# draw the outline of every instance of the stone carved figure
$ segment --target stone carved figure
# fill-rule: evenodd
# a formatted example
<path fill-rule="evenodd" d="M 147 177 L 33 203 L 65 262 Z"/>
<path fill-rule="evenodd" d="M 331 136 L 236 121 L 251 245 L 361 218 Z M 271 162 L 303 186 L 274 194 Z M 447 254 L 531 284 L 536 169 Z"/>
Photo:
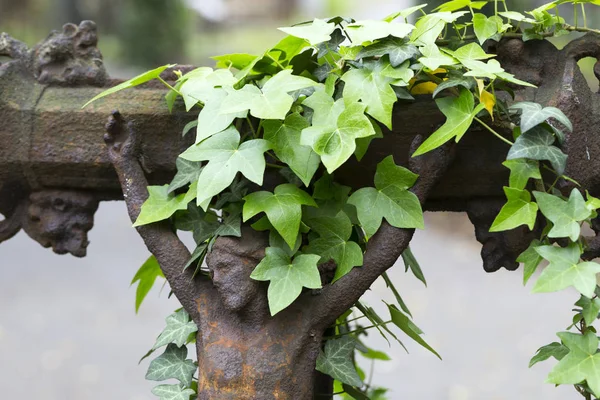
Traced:
<path fill-rule="evenodd" d="M 12 237 L 22 229 L 33 239 L 46 248 L 51 247 L 55 253 L 62 254 L 69 253 L 77 257 L 85 257 L 87 250 L 88 242 L 88 232 L 93 228 L 93 218 L 98 206 L 99 201 L 92 192 L 55 189 L 37 190 L 19 200 L 6 216 L 6 220 L 0 221 L 0 243 Z"/>
<path fill-rule="evenodd" d="M 197 350 L 199 369 L 198 399 L 298 399 L 331 398 L 319 384 L 321 380 L 314 368 L 322 343 L 324 332 L 343 312 L 350 308 L 380 275 L 394 264 L 411 240 L 414 230 L 394 228 L 385 222 L 369 242 L 362 267 L 356 268 L 334 284 L 327 283 L 318 291 L 305 290 L 291 306 L 271 318 L 268 308 L 265 283 L 252 280 L 249 275 L 264 255 L 267 240 L 264 235 L 244 226 L 241 238 L 221 237 L 217 239 L 206 260 L 213 278 L 193 275 L 193 270 L 182 268 L 190 257 L 189 251 L 178 238 L 167 222 L 165 221 L 136 228 L 150 250 L 155 255 L 173 291 L 198 327 Z M 140 163 L 140 138 L 131 122 L 127 123 L 117 111 L 109 119 L 105 137 L 109 155 L 120 179 L 130 218 L 136 220 L 142 204 L 148 196 L 146 179 Z M 421 176 L 412 190 L 422 203 L 449 166 L 453 157 L 453 148 L 448 146 L 411 160 L 410 168 Z M 412 145 L 413 151 L 420 142 L 419 136 Z"/>
<path fill-rule="evenodd" d="M 96 24 L 91 21 L 82 21 L 78 26 L 69 22 L 64 25 L 62 31 L 52 31 L 48 37 L 30 50 L 24 43 L 14 39 L 5 33 L 0 33 L 0 55 L 7 56 L 15 60 L 0 66 L 0 76 L 3 69 L 15 64 L 22 64 L 41 84 L 49 84 L 67 86 L 87 85 L 102 86 L 108 81 L 108 75 L 104 66 L 101 53 L 97 47 L 98 40 Z"/>

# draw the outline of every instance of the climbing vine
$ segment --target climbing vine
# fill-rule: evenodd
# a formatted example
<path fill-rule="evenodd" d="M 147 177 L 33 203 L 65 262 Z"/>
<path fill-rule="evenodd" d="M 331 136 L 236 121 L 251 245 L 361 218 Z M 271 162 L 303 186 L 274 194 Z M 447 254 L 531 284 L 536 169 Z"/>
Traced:
<path fill-rule="evenodd" d="M 340 17 L 321 19 L 279 29 L 289 35 L 260 55 L 232 54 L 215 57 L 216 68 L 200 67 L 184 74 L 170 64 L 147 72 L 98 95 L 93 101 L 112 93 L 156 79 L 168 86 L 167 103 L 171 110 L 180 96 L 187 111 L 198 108 L 198 118 L 186 125 L 182 135 L 195 135 L 194 143 L 177 158 L 177 174 L 169 185 L 148 187 L 149 194 L 134 227 L 168 219 L 177 230 L 192 232 L 197 246 L 185 268 L 194 268 L 197 274 L 209 274 L 202 261 L 218 236 L 240 236 L 242 221 L 269 233 L 269 247 L 250 277 L 268 283 L 268 303 L 272 316 L 291 305 L 304 289 L 321 289 L 320 264 L 335 262 L 331 285 L 362 263 L 366 245 L 384 220 L 396 228 L 424 228 L 421 205 L 410 189 L 419 177 L 389 156 L 378 164 L 372 186 L 353 190 L 336 182 L 334 173 L 352 157 L 361 160 L 372 141 L 383 136 L 382 128 L 392 129 L 392 110 L 414 100 L 415 95 L 430 95 L 447 120 L 414 151 L 413 157 L 427 153 L 454 139 L 457 143 L 474 123 L 498 138 L 498 146 L 506 146 L 508 156 L 503 164 L 511 173 L 504 191 L 507 200 L 489 230 L 494 232 L 510 230 L 523 225 L 540 234 L 516 260 L 524 264 L 524 284 L 544 261 L 548 263 L 534 285 L 533 292 L 553 292 L 572 286 L 581 294 L 568 332 L 558 332 L 559 341 L 540 347 L 529 365 L 554 357 L 558 360 L 548 377 L 549 383 L 573 385 L 584 398 L 600 397 L 600 356 L 594 323 L 600 310 L 600 292 L 596 280 L 600 265 L 585 259 L 586 241 L 580 229 L 597 217 L 600 201 L 564 174 L 567 156 L 560 150 L 567 131 L 574 130 L 570 121 L 559 109 L 529 102 L 512 102 L 512 88 L 533 85 L 510 74 L 482 47 L 486 41 L 504 38 L 541 39 L 574 31 L 596 31 L 587 27 L 585 6 L 596 1 L 553 1 L 524 14 L 508 10 L 505 1 L 494 1 L 492 17 L 479 12 L 487 1 L 452 0 L 425 14 L 423 5 L 400 11 L 378 21 L 361 21 Z M 393 324 L 412 339 L 439 357 L 438 353 L 425 342 L 398 290 L 384 273 L 383 277 L 399 305 L 388 304 L 390 319 L 386 321 L 361 301 L 337 320 L 315 367 L 336 379 L 336 392 L 355 399 L 383 399 L 386 391 L 366 384 L 364 373 L 354 367 L 354 351 L 358 351 L 368 358 L 384 360 L 389 356 L 365 346 L 359 338 L 367 329 L 376 328 L 383 336 L 399 340 L 387 325 Z M 167 325 L 148 354 L 165 346 L 164 353 L 152 361 L 146 378 L 153 380 L 177 379 L 179 384 L 158 385 L 152 392 L 162 399 L 187 399 L 197 391 L 196 364 L 187 358 L 186 344 L 193 342 L 197 328 L 183 309 L 167 317 Z M 139 282 L 136 309 L 161 272 L 155 260 L 150 257 L 133 280 Z M 402 255 L 407 269 L 425 284 L 424 274 L 409 248 Z M 575 20 L 572 26 L 558 13 L 561 5 L 573 5 Z M 159 76 L 168 68 L 174 68 L 179 77 L 173 87 Z M 569 193 L 557 189 L 558 182 L 568 182 Z"/>

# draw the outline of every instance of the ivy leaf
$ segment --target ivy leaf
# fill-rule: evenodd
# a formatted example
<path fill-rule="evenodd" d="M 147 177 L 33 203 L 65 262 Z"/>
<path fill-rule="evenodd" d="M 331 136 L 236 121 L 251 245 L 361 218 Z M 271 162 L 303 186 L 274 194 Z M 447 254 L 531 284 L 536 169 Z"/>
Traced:
<path fill-rule="evenodd" d="M 230 204 L 227 208 L 223 210 L 223 214 L 220 222 L 217 227 L 215 231 L 215 236 L 228 236 L 241 237 L 241 203 L 236 203 L 234 204 Z"/>
<path fill-rule="evenodd" d="M 183 309 L 180 310 L 172 314 L 166 318 L 166 327 L 158 337 L 152 349 L 155 350 L 170 343 L 174 343 L 176 346 L 181 347 L 185 345 L 190 334 L 198 331 L 196 324 L 192 321 L 190 321 L 190 315 Z"/>
<path fill-rule="evenodd" d="M 591 299 L 582 295 L 581 298 L 574 304 L 582 308 L 581 315 L 582 315 L 587 326 L 592 325 L 596 320 L 600 311 L 600 299 L 598 298 Z"/>
<path fill-rule="evenodd" d="M 542 257 L 550 262 L 549 266 L 544 269 L 532 290 L 533 293 L 558 291 L 570 286 L 572 286 L 585 296 L 591 298 L 594 294 L 594 290 L 596 286 L 596 274 L 600 272 L 600 264 L 592 262 L 580 262 L 580 250 L 578 244 L 572 243 L 566 248 L 551 246 L 539 246 L 535 248 Z"/>
<path fill-rule="evenodd" d="M 135 227 L 167 219 L 173 215 L 176 211 L 186 209 L 188 204 L 195 196 L 195 184 L 190 186 L 190 190 L 185 194 L 173 195 L 169 193 L 168 189 L 169 185 L 157 186 L 148 186 L 149 197 L 142 205 L 140 212 L 133 226 Z"/>
<path fill-rule="evenodd" d="M 292 184 L 283 184 L 276 187 L 273 193 L 262 191 L 251 193 L 244 198 L 245 202 L 243 209 L 243 218 L 244 222 L 261 212 L 265 212 L 270 222 L 283 238 L 290 247 L 293 249 L 299 230 L 302 213 L 301 205 L 306 205 L 316 207 L 316 204 L 310 195 L 298 188 Z"/>
<path fill-rule="evenodd" d="M 458 142 L 470 126 L 475 115 L 485 107 L 481 104 L 474 108 L 474 98 L 472 93 L 468 89 L 461 88 L 459 97 L 447 97 L 435 100 L 438 107 L 447 118 L 446 122 L 437 130 L 428 137 L 419 147 L 413 155 L 413 157 L 423 154 L 440 146 L 453 138 Z"/>
<path fill-rule="evenodd" d="M 295 257 L 293 262 L 287 254 L 281 249 L 273 247 L 268 247 L 265 251 L 265 256 L 262 261 L 258 264 L 252 273 L 250 278 L 261 281 L 270 281 L 268 292 L 268 302 L 271 315 L 274 315 L 288 306 L 300 295 L 303 287 L 314 289 L 321 288 L 321 280 L 317 265 L 320 258 L 318 255 L 308 254 L 302 254 Z"/>
<path fill-rule="evenodd" d="M 352 356 L 356 345 L 356 340 L 350 336 L 345 336 L 338 339 L 331 339 L 326 341 L 324 352 L 321 352 L 316 363 L 316 369 L 321 372 L 328 375 L 341 382 L 360 388 L 363 384 L 356 370 Z"/>
<path fill-rule="evenodd" d="M 355 157 L 360 162 L 368 150 L 372 140 L 382 138 L 384 137 L 381 128 L 376 121 L 370 120 L 370 121 L 375 132 L 375 134 L 371 136 L 362 138 L 356 139 L 356 149 L 354 153 Z"/>
<path fill-rule="evenodd" d="M 315 232 L 319 234 L 318 238 L 311 240 L 306 251 L 313 254 L 317 254 L 322 257 L 321 262 L 325 262 L 332 259 L 336 262 L 337 268 L 332 283 L 351 271 L 352 267 L 361 266 L 363 262 L 363 252 L 359 245 L 353 241 L 349 241 L 352 231 L 352 224 L 349 218 L 343 210 L 336 213 L 337 209 L 333 208 L 326 209 L 320 208 L 318 209 L 311 209 L 306 218 L 306 224 Z"/>
<path fill-rule="evenodd" d="M 201 170 L 202 170 L 201 163 L 189 161 L 178 157 L 176 160 L 177 173 L 171 182 L 168 187 L 168 194 L 170 194 L 176 190 L 186 185 L 198 180 Z"/>
<path fill-rule="evenodd" d="M 524 158 L 534 160 L 546 160 L 550 162 L 557 173 L 562 174 L 565 168 L 567 156 L 558 148 L 551 145 L 554 141 L 554 136 L 549 132 L 542 128 L 538 127 L 520 135 L 510 149 L 507 155 L 507 160 Z"/>
<path fill-rule="evenodd" d="M 180 91 L 186 105 L 186 110 L 188 111 L 199 102 L 206 103 L 211 99 L 216 87 L 232 87 L 237 81 L 229 69 L 220 69 L 213 71 L 213 69 L 208 67 L 201 67 L 189 72 L 183 77 L 184 82 L 181 86 Z"/>
<path fill-rule="evenodd" d="M 461 74 L 459 75 L 449 75 L 449 79 L 445 80 L 438 85 L 433 92 L 432 97 L 435 98 L 442 90 L 454 87 L 461 86 L 469 90 L 474 87 L 475 80 L 471 77 L 465 77 Z"/>
<path fill-rule="evenodd" d="M 419 52 L 416 46 L 398 38 L 393 37 L 389 37 L 363 48 L 360 52 L 357 57 L 361 58 L 382 56 L 387 54 L 389 56 L 389 60 L 392 67 L 396 67 L 400 65 L 404 62 L 418 55 Z"/>
<path fill-rule="evenodd" d="M 460 61 L 464 63 L 465 62 L 483 60 L 496 56 L 492 54 L 487 54 L 478 44 L 474 43 L 470 43 L 459 48 L 453 52 L 446 51 L 448 52 Z"/>
<path fill-rule="evenodd" d="M 428 14 L 420 18 L 416 23 L 411 35 L 411 42 L 419 45 L 434 44 L 444 29 L 445 25 L 454 21 L 466 13 L 467 12 L 439 12 Z"/>
<path fill-rule="evenodd" d="M 346 25 L 346 30 L 354 47 L 366 42 L 371 42 L 377 39 L 393 36 L 399 38 L 403 38 L 409 34 L 414 29 L 414 25 L 403 23 L 396 23 L 384 21 L 369 20 L 365 20 Z"/>
<path fill-rule="evenodd" d="M 396 79 L 387 75 L 390 71 L 385 69 L 387 67 L 392 68 L 390 64 L 384 60 L 366 61 L 361 68 L 354 68 L 345 73 L 341 78 L 345 83 L 343 95 L 347 107 L 361 100 L 366 106 L 366 112 L 378 121 L 391 129 L 391 117 L 393 105 L 398 99 L 391 85 L 395 83 Z M 411 73 L 407 78 L 407 82 L 412 77 Z M 403 69 L 410 71 L 406 65 Z"/>
<path fill-rule="evenodd" d="M 582 195 L 577 189 L 573 189 L 567 202 L 558 197 L 547 193 L 534 191 L 533 192 L 541 211 L 554 225 L 548 234 L 548 237 L 553 238 L 569 237 L 572 241 L 576 241 L 580 234 L 580 226 L 579 222 L 584 220 L 591 215 L 591 211 L 587 208 Z"/>
<path fill-rule="evenodd" d="M 169 344 L 164 353 L 152 361 L 149 366 L 146 376 L 146 380 L 161 381 L 171 379 L 177 379 L 186 387 L 190 387 L 192 382 L 192 378 L 197 368 L 194 362 L 186 358 L 188 350 L 185 346 L 179 347 L 174 344 Z"/>
<path fill-rule="evenodd" d="M 414 276 L 419 280 L 427 287 L 427 284 L 424 275 L 420 266 L 418 262 L 414 256 L 409 246 L 401 254 L 405 267 L 405 273 L 410 269 Z"/>
<path fill-rule="evenodd" d="M 498 14 L 508 19 L 510 19 L 514 20 L 518 22 L 526 22 L 531 24 L 535 24 L 537 22 L 533 19 L 525 17 L 522 13 L 511 11 L 506 11 L 504 12 L 498 12 Z"/>
<path fill-rule="evenodd" d="M 82 106 L 84 108 L 91 103 L 99 99 L 125 89 L 140 85 L 144 83 L 148 82 L 159 77 L 159 76 L 163 71 L 176 65 L 177 64 L 168 64 L 143 73 L 120 84 L 104 91 L 97 95 Z"/>
<path fill-rule="evenodd" d="M 366 105 L 362 103 L 356 103 L 345 106 L 343 99 L 339 99 L 334 103 L 333 99 L 322 91 L 318 91 L 303 102 L 315 111 L 313 118 L 313 126 L 303 129 L 301 137 L 301 145 L 310 145 L 319 156 L 330 174 L 344 163 L 356 150 L 356 139 L 374 135 L 375 131 L 369 119 L 364 113 Z"/>
<path fill-rule="evenodd" d="M 277 120 L 267 120 L 263 122 L 264 132 L 264 139 L 272 143 L 274 152 L 279 159 L 288 165 L 301 180 L 305 186 L 309 185 L 311 180 L 320 164 L 320 158 L 310 147 L 301 145 L 301 134 L 302 130 L 310 126 L 307 120 L 298 113 L 294 113 L 287 116 L 284 122 Z"/>
<path fill-rule="evenodd" d="M 165 278 L 159 264 L 154 255 L 151 255 L 143 264 L 136 273 L 131 282 L 131 285 L 139 281 L 136 291 L 135 308 L 136 315 L 137 314 L 142 303 L 148 293 L 153 286 L 157 277 Z"/>
<path fill-rule="evenodd" d="M 375 176 L 375 188 L 369 187 L 360 189 L 350 196 L 348 203 L 356 206 L 359 220 L 367 236 L 372 236 L 379 228 L 384 217 L 393 227 L 404 228 L 418 228 L 422 229 L 424 225 L 422 211 L 418 198 L 408 190 L 414 183 L 418 176 L 407 169 L 394 164 L 393 156 L 388 156 L 378 164 Z"/>
<path fill-rule="evenodd" d="M 176 214 L 175 223 L 175 227 L 180 230 L 193 232 L 194 241 L 198 244 L 202 243 L 211 237 L 215 235 L 215 232 L 218 227 L 217 217 L 210 213 L 207 213 L 194 204 L 189 204 L 187 210 L 187 211 Z"/>
<path fill-rule="evenodd" d="M 528 226 L 532 231 L 537 217 L 538 206 L 535 202 L 531 202 L 531 196 L 529 192 L 530 191 L 507 187 L 504 187 L 504 191 L 507 198 L 507 202 L 502 208 L 489 229 L 490 232 L 498 232 L 512 229 L 524 224 Z"/>
<path fill-rule="evenodd" d="M 600 363 L 600 353 L 597 353 L 598 347 L 598 338 L 594 332 L 589 331 L 584 335 L 576 334 L 568 332 L 561 332 L 557 334 L 563 343 L 570 351 L 550 372 L 547 379 L 548 383 L 561 384 L 577 384 L 586 381 L 588 386 L 596 397 L 600 397 L 600 369 L 598 366 Z"/>
<path fill-rule="evenodd" d="M 159 385 L 152 389 L 152 393 L 160 398 L 160 400 L 190 400 L 191 396 L 196 394 L 195 391 L 189 388 L 185 388 L 178 384 L 173 384 L 171 385 Z"/>
<path fill-rule="evenodd" d="M 217 56 L 210 57 L 216 61 L 217 61 L 215 67 L 218 68 L 228 69 L 229 68 L 234 68 L 241 71 L 256 60 L 257 56 L 252 54 L 242 53 L 235 53 L 231 54 L 228 54 Z"/>
<path fill-rule="evenodd" d="M 390 313 L 391 317 L 393 323 L 412 339 L 435 355 L 441 360 L 441 356 L 429 345 L 422 339 L 420 335 L 423 332 L 411 322 L 409 318 L 405 315 L 393 305 L 388 305 L 388 309 Z"/>
<path fill-rule="evenodd" d="M 509 110 L 520 110 L 522 111 L 520 124 L 521 132 L 524 133 L 551 118 L 555 119 L 566 127 L 569 131 L 573 132 L 573 127 L 569 119 L 562 111 L 555 107 L 543 107 L 540 104 L 532 102 L 521 102 L 513 104 L 509 108 Z"/>
<path fill-rule="evenodd" d="M 231 90 L 221 105 L 221 113 L 235 113 L 249 110 L 251 115 L 260 119 L 278 119 L 283 120 L 294 102 L 294 98 L 287 93 L 310 87 L 318 86 L 319 83 L 307 78 L 300 76 L 292 75 L 293 70 L 287 69 L 277 73 L 265 83 L 261 90 L 253 84 L 248 84 L 238 90 Z"/>
<path fill-rule="evenodd" d="M 499 26 L 502 26 L 502 21 L 499 17 L 493 16 L 488 18 L 483 14 L 479 13 L 475 13 L 472 19 L 474 31 L 477 38 L 480 44 L 482 44 L 488 39 L 495 35 L 498 31 Z"/>
<path fill-rule="evenodd" d="M 239 112 L 227 113 L 222 112 L 222 104 L 228 95 L 225 89 L 215 89 L 210 99 L 205 104 L 198 116 L 197 125 L 197 131 L 195 143 L 199 143 L 215 134 L 226 130 L 236 118 L 245 118 L 248 114 L 247 110 Z"/>
<path fill-rule="evenodd" d="M 441 53 L 438 47 L 434 44 L 428 44 L 420 48 L 420 52 L 424 55 L 417 60 L 430 70 L 434 71 L 443 65 L 448 66 L 457 64 L 457 60 L 453 57 L 445 53 Z"/>
<path fill-rule="evenodd" d="M 535 249 L 537 247 L 541 245 L 541 242 L 536 239 L 532 241 L 527 249 L 519 255 L 516 261 L 524 264 L 523 285 L 526 285 L 528 281 L 535 271 L 543 259 Z"/>
<path fill-rule="evenodd" d="M 508 160 L 503 162 L 504 166 L 510 169 L 509 187 L 517 189 L 524 189 L 527 185 L 529 178 L 537 179 L 541 179 L 541 175 L 539 167 L 539 162 L 535 160 L 531 160 L 523 158 L 522 158 Z"/>
<path fill-rule="evenodd" d="M 565 356 L 569 353 L 569 349 L 562 344 L 557 342 L 554 342 L 547 345 L 540 347 L 532 358 L 529 363 L 529 368 L 538 363 L 539 362 L 544 361 L 552 357 L 560 361 Z"/>
<path fill-rule="evenodd" d="M 320 43 L 328 41 L 331 39 L 331 35 L 337 26 L 333 23 L 330 23 L 325 20 L 319 19 L 315 19 L 312 23 L 293 26 L 294 27 L 283 27 L 278 29 L 290 35 L 307 40 L 312 45 L 316 45 Z"/>
<path fill-rule="evenodd" d="M 239 171 L 247 178 L 258 185 L 262 185 L 265 165 L 263 153 L 270 149 L 270 143 L 263 139 L 256 139 L 247 141 L 240 144 L 240 135 L 236 128 L 232 126 L 226 130 L 209 138 L 202 142 L 191 147 L 179 156 L 190 161 L 209 161 L 203 169 L 198 180 L 197 193 L 197 204 L 202 206 L 205 211 L 211 198 L 220 193 L 230 185 Z"/>

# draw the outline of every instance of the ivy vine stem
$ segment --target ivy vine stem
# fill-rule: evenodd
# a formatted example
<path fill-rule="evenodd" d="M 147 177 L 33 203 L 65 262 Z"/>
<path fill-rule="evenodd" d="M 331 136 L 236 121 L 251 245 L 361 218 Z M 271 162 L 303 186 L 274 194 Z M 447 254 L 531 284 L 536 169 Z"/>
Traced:
<path fill-rule="evenodd" d="M 158 75 L 157 80 L 158 80 L 171 90 L 177 94 L 177 95 L 182 96 L 183 96 L 180 91 L 179 91 L 174 87 L 167 82 L 162 78 L 159 76 Z"/>
<path fill-rule="evenodd" d="M 474 121 L 475 120 L 478 122 L 489 131 L 501 140 L 511 146 L 513 145 L 513 142 L 505 138 L 489 126 L 482 121 L 482 120 L 477 117 L 474 117 Z"/>

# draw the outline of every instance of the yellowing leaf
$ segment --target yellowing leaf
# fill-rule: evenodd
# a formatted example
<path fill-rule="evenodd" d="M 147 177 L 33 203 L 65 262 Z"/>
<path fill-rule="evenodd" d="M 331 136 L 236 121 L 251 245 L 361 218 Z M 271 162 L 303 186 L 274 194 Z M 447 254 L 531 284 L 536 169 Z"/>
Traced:
<path fill-rule="evenodd" d="M 494 118 L 493 111 L 495 103 L 496 105 L 496 100 L 495 96 L 491 93 L 485 90 L 483 90 L 480 95 L 480 103 L 484 105 L 485 108 L 489 113 L 493 121 Z"/>
<path fill-rule="evenodd" d="M 434 92 L 438 85 L 435 83 L 430 81 L 428 82 L 423 82 L 416 85 L 411 88 L 410 93 L 414 95 L 423 94 L 431 94 Z"/>

